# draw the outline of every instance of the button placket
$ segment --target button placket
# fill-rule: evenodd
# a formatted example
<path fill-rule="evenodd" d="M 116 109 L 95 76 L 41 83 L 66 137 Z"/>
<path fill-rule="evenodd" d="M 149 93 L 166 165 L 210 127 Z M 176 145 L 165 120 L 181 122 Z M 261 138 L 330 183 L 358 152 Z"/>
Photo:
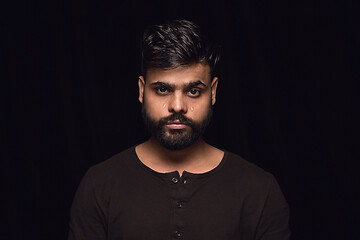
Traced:
<path fill-rule="evenodd" d="M 169 178 L 171 192 L 173 211 L 172 217 L 173 227 L 173 232 L 172 234 L 173 238 L 177 239 L 181 239 L 183 238 L 185 222 L 184 223 L 185 218 L 184 213 L 185 215 L 184 208 L 184 200 L 186 199 L 187 193 L 187 189 L 185 186 L 186 182 L 186 178 L 174 175 Z"/>

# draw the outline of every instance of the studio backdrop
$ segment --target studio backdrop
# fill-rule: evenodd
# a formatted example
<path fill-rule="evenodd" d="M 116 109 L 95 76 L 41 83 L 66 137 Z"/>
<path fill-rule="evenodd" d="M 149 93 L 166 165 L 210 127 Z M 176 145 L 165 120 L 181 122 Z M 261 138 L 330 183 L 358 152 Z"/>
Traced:
<path fill-rule="evenodd" d="M 141 119 L 141 106 L 138 100 L 137 79 L 140 74 L 140 40 L 143 30 L 149 25 L 175 19 L 188 19 L 197 22 L 208 36 L 221 46 L 222 53 L 218 71 L 219 82 L 217 99 L 213 118 L 205 137 L 210 144 L 238 154 L 273 174 L 278 181 L 290 206 L 292 239 L 355 239 L 356 225 L 360 223 L 355 214 L 358 210 L 358 175 L 356 169 L 358 159 L 356 128 L 358 124 L 356 117 L 359 110 L 358 86 L 359 74 L 359 29 L 355 23 L 357 13 L 351 1 L 327 1 L 323 3 L 308 1 L 176 1 L 31 1 L 20 3 L 3 3 L 1 61 L 1 105 L 3 113 L 1 119 L 1 168 L 3 209 L 0 239 L 67 239 L 70 206 L 79 182 L 88 168 L 131 146 L 138 144 L 147 139 L 148 135 Z"/>

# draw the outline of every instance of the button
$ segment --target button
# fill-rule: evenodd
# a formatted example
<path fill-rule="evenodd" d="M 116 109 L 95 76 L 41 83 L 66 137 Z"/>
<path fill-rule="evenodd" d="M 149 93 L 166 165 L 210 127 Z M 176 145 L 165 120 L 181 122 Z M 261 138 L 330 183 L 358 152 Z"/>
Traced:
<path fill-rule="evenodd" d="M 180 236 L 181 238 L 181 233 L 179 231 L 175 231 L 175 237 L 179 238 Z"/>
<path fill-rule="evenodd" d="M 174 184 L 178 183 L 179 180 L 178 179 L 174 177 L 173 179 L 172 177 L 172 181 Z"/>
<path fill-rule="evenodd" d="M 188 182 L 188 179 L 184 179 L 183 182 L 185 184 L 189 183 Z"/>
<path fill-rule="evenodd" d="M 182 208 L 183 207 L 183 203 L 181 202 L 177 202 L 177 206 L 178 208 Z"/>

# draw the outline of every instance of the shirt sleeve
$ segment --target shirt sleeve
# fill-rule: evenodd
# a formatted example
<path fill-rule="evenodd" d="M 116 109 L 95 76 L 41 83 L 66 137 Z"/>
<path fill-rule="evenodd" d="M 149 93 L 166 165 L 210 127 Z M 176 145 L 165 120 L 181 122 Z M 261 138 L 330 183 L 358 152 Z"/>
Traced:
<path fill-rule="evenodd" d="M 101 200 L 97 196 L 96 192 L 94 188 L 93 180 L 91 175 L 91 171 L 88 171 L 85 175 L 80 184 L 75 195 L 71 208 L 69 228 L 68 240 L 103 240 L 107 239 L 106 233 L 107 225 L 105 220 L 106 218 L 104 209 L 104 205 Z"/>
<path fill-rule="evenodd" d="M 265 202 L 259 224 L 257 228 L 256 235 L 255 239 L 260 240 L 290 240 L 289 217 L 289 209 L 288 205 L 278 184 L 272 174 L 269 183 L 269 188 L 268 195 Z"/>

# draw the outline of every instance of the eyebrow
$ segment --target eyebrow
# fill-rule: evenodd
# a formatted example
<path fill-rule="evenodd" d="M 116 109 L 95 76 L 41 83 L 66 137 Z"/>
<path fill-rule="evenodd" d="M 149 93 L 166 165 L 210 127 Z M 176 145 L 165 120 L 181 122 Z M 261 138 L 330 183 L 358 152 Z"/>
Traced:
<path fill-rule="evenodd" d="M 175 85 L 173 84 L 166 83 L 164 82 L 158 81 L 150 84 L 152 85 L 150 86 L 155 86 L 167 88 L 175 88 Z M 205 87 L 207 87 L 202 81 L 198 80 L 196 81 L 194 81 L 189 83 L 185 85 L 185 88 L 191 88 L 201 85 Z"/>
<path fill-rule="evenodd" d="M 189 88 L 195 87 L 201 85 L 205 87 L 207 87 L 206 84 L 205 85 L 202 81 L 198 80 L 197 81 L 191 82 L 185 86 Z"/>

